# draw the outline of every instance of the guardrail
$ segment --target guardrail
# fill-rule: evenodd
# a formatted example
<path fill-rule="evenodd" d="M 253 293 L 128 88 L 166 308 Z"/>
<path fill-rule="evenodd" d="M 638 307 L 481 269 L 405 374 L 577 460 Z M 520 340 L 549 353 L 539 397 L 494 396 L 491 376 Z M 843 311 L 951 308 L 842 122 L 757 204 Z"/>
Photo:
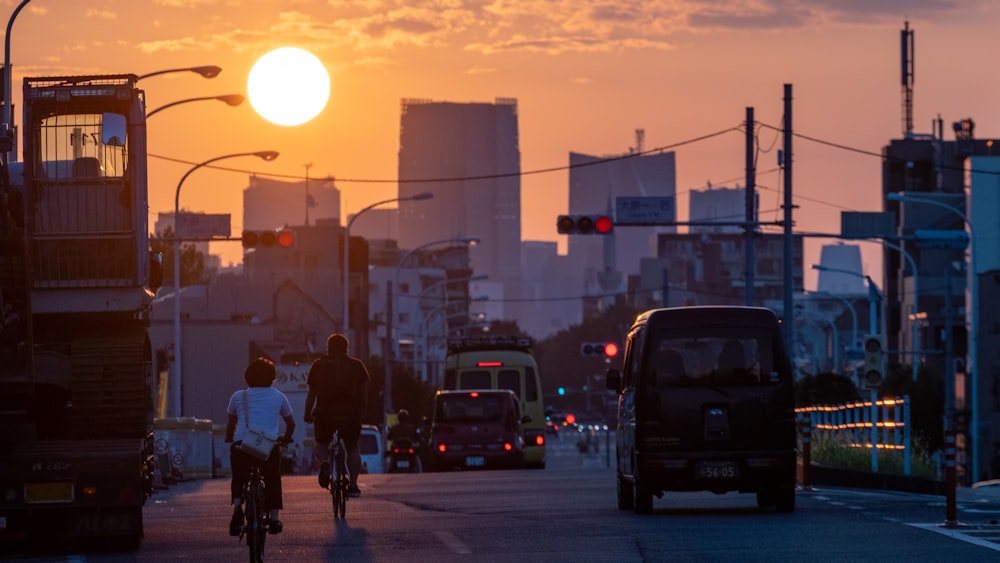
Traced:
<path fill-rule="evenodd" d="M 860 401 L 835 405 L 818 405 L 796 408 L 796 415 L 800 422 L 800 430 L 804 439 L 803 445 L 810 444 L 812 436 L 819 435 L 835 436 L 842 439 L 850 447 L 872 449 L 874 443 L 872 470 L 877 472 L 877 450 L 893 450 L 902 452 L 904 463 L 904 473 L 908 476 L 911 472 L 911 441 L 910 396 L 878 399 L 874 404 L 870 401 Z M 804 458 L 804 464 L 810 461 Z"/>

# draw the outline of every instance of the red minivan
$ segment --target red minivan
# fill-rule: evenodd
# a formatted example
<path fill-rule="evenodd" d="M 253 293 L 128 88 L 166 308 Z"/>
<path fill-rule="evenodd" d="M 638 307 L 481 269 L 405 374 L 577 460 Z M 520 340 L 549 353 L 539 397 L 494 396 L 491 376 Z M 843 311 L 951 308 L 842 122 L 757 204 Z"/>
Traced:
<path fill-rule="evenodd" d="M 524 466 L 525 443 L 523 425 L 525 418 L 521 415 L 518 398 L 512 391 L 504 389 L 482 389 L 484 390 L 439 391 L 435 395 L 429 432 L 429 466 L 431 470 L 495 468 L 520 468 Z"/>

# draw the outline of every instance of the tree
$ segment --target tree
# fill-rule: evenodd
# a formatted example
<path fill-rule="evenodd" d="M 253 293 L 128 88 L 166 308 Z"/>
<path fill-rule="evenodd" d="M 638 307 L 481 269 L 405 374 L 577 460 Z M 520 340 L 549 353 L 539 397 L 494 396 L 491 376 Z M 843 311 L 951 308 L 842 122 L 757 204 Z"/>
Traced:
<path fill-rule="evenodd" d="M 185 244 L 181 242 L 180 282 L 182 287 L 191 285 L 204 281 L 205 261 L 204 254 L 196 249 L 192 243 Z M 173 240 L 174 236 L 172 227 L 167 227 L 163 232 L 150 235 L 150 248 L 153 253 L 160 253 L 163 257 L 163 269 L 166 282 L 172 285 L 174 267 L 173 258 L 173 251 L 174 247 Z"/>

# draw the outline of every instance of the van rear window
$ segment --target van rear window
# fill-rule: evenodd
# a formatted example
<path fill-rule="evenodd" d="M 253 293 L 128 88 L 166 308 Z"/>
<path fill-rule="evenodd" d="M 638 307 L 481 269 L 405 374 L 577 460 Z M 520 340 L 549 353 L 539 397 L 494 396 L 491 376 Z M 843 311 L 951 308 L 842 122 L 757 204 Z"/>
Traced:
<path fill-rule="evenodd" d="M 502 398 L 495 396 L 482 396 L 474 397 L 467 395 L 445 397 L 439 395 L 435 418 L 435 422 L 491 422 L 501 420 L 504 412 Z"/>
<path fill-rule="evenodd" d="M 753 327 L 731 327 L 727 328 L 711 327 L 661 330 L 654 334 L 648 351 L 647 368 L 642 371 L 646 378 L 645 384 L 655 387 L 714 385 L 764 385 L 773 383 L 775 368 L 773 335 L 769 330 Z"/>
<path fill-rule="evenodd" d="M 508 389 L 512 391 L 521 399 L 522 396 L 520 371 L 514 370 L 506 369 L 508 370 L 500 370 L 497 375 L 498 388 L 503 389 Z"/>
<path fill-rule="evenodd" d="M 460 372 L 458 384 L 455 388 L 459 390 L 482 389 L 488 389 L 492 388 L 491 377 L 490 371 L 486 370 L 470 370 Z"/>

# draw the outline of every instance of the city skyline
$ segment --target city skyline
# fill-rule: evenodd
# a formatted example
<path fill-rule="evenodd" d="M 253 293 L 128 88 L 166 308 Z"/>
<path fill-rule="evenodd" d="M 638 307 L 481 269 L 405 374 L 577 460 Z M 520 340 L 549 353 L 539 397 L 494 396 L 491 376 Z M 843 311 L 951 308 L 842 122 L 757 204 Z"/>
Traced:
<path fill-rule="evenodd" d="M 949 140 L 951 122 L 972 117 L 981 139 L 1000 130 L 999 118 L 990 99 L 1000 79 L 983 70 L 975 53 L 991 39 L 1000 8 L 987 2 L 907 2 L 905 11 L 886 1 L 843 8 L 837 3 L 713 3 L 679 2 L 538 4 L 527 2 L 441 9 L 428 2 L 253 1 L 238 6 L 221 0 L 91 1 L 85 5 L 32 0 L 19 15 L 10 35 L 14 107 L 19 109 L 21 77 L 103 73 L 148 73 L 164 69 L 213 64 L 224 70 L 210 81 L 185 72 L 141 80 L 151 110 L 180 99 L 245 92 L 249 69 L 266 51 L 290 44 L 317 54 L 331 75 L 331 100 L 318 118 L 296 128 L 273 125 L 254 113 L 248 102 L 236 108 L 206 101 L 171 109 L 149 120 L 151 216 L 172 209 L 176 182 L 192 163 L 234 151 L 276 150 L 282 157 L 266 165 L 235 160 L 223 163 L 227 171 L 202 169 L 186 183 L 180 208 L 196 212 L 231 213 L 238 233 L 242 191 L 251 172 L 288 182 L 310 177 L 335 176 L 346 214 L 395 195 L 401 101 L 414 98 L 464 103 L 506 97 L 518 99 L 522 179 L 522 239 L 557 240 L 555 216 L 567 211 L 569 154 L 617 155 L 629 152 L 637 129 L 645 130 L 645 150 L 661 148 L 676 152 L 679 218 L 687 214 L 687 192 L 707 186 L 733 187 L 744 184 L 744 134 L 739 129 L 749 106 L 760 124 L 757 173 L 761 220 L 780 220 L 782 178 L 776 170 L 781 128 L 783 83 L 793 85 L 793 128 L 798 135 L 793 144 L 796 231 L 839 232 L 840 211 L 881 211 L 881 149 L 902 134 L 899 35 L 906 20 L 916 33 L 914 132 L 930 133 L 932 119 L 942 117 Z M 806 288 L 815 287 L 815 272 L 808 266 L 819 261 L 820 248 L 834 238 L 806 241 Z M 881 275 L 878 246 L 862 242 L 865 271 Z M 239 243 L 215 244 L 225 263 L 240 255 Z M 3 1 L 9 15 L 19 2 Z"/>

